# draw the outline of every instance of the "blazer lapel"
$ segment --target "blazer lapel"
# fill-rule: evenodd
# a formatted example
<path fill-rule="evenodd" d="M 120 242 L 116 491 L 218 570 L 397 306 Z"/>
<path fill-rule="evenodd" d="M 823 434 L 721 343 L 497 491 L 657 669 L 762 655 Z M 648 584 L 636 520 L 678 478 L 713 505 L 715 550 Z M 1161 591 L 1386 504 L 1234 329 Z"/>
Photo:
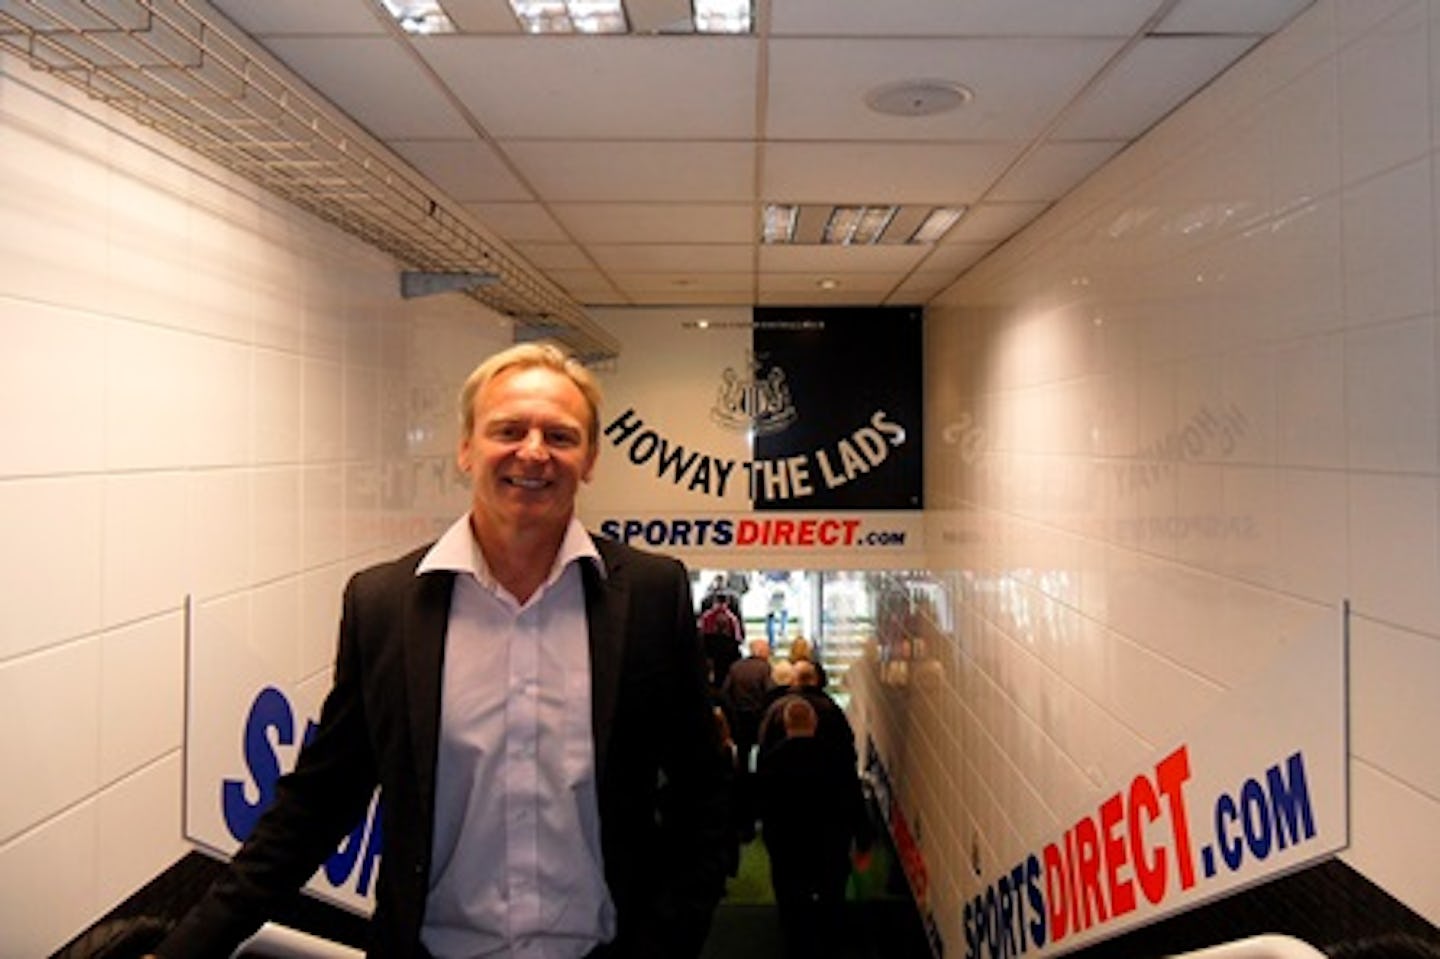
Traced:
<path fill-rule="evenodd" d="M 610 734 L 617 704 L 626 630 L 626 613 L 628 606 L 628 572 L 621 557 L 607 549 L 608 541 L 595 540 L 607 570 L 603 577 L 590 562 L 583 565 L 589 644 L 592 697 L 592 736 L 594 741 L 597 782 L 603 782 Z"/>
<path fill-rule="evenodd" d="M 454 575 L 438 571 L 418 576 L 412 602 L 408 608 L 403 639 L 411 747 L 419 793 L 428 810 L 432 803 L 437 758 L 444 640 L 447 630 Z"/>

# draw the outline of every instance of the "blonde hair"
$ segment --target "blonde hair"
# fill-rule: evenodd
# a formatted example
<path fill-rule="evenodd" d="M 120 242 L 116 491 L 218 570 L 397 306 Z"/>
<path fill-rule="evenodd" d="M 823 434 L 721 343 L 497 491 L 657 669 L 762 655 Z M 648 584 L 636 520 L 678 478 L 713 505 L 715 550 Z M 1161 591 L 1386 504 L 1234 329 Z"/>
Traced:
<path fill-rule="evenodd" d="M 543 342 L 517 344 L 492 355 L 479 364 L 468 376 L 459 394 L 459 409 L 462 438 L 470 436 L 474 428 L 475 413 L 474 406 L 475 397 L 489 381 L 506 370 L 541 367 L 562 374 L 571 380 L 584 396 L 590 413 L 590 421 L 587 428 L 587 438 L 592 447 L 598 446 L 599 424 L 599 412 L 602 396 L 600 386 L 592 373 L 576 358 L 555 344 Z"/>

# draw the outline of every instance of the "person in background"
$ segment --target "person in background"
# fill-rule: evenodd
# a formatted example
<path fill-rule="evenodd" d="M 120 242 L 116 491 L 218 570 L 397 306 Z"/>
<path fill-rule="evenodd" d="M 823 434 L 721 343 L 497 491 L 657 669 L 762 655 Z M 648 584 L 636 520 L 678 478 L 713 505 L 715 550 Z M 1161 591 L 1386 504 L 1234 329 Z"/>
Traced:
<path fill-rule="evenodd" d="M 713 705 L 712 710 L 717 729 L 722 758 L 730 773 L 732 785 L 738 781 L 742 771 L 739 765 L 738 751 L 723 709 L 718 705 Z M 731 791 L 732 822 L 727 836 L 726 849 L 727 875 L 731 877 L 738 875 L 741 850 L 741 821 L 733 813 L 738 806 Z"/>
<path fill-rule="evenodd" d="M 768 696 L 772 700 L 787 691 L 794 681 L 795 665 L 787 658 L 782 657 L 773 660 L 771 668 L 772 688 Z"/>
<path fill-rule="evenodd" d="M 857 767 L 858 757 L 853 730 L 843 708 L 818 685 L 818 675 L 814 664 L 807 660 L 801 660 L 792 665 L 793 682 L 785 687 L 777 685 L 770 702 L 761 718 L 757 739 L 758 755 L 762 757 L 785 738 L 783 719 L 783 711 L 787 699 L 798 696 L 808 702 L 818 717 L 818 738 L 853 769 Z"/>
<path fill-rule="evenodd" d="M 721 705 L 728 720 L 736 751 L 736 778 L 733 792 L 735 825 L 741 842 L 753 840 L 755 818 L 749 773 L 752 752 L 756 744 L 759 725 L 765 706 L 767 694 L 773 686 L 770 645 L 765 639 L 756 638 L 749 641 L 749 655 L 731 665 L 720 691 Z"/>
<path fill-rule="evenodd" d="M 741 658 L 741 646 L 743 638 L 743 625 L 725 594 L 716 594 L 716 600 L 699 613 L 697 626 L 708 665 L 712 685 L 716 691 L 720 689 L 731 666 Z"/>
<path fill-rule="evenodd" d="M 784 589 L 777 587 L 772 590 L 769 600 L 766 618 L 767 639 L 774 649 L 784 637 L 789 617 L 786 593 Z"/>
<path fill-rule="evenodd" d="M 806 661 L 813 663 L 816 673 L 818 687 L 824 689 L 828 682 L 824 667 L 811 641 L 797 633 L 792 638 L 787 654 L 788 658 L 793 662 Z"/>
<path fill-rule="evenodd" d="M 756 788 L 762 835 L 770 860 L 777 908 L 789 959 L 820 959 L 841 954 L 845 887 L 851 871 L 852 851 L 862 865 L 875 838 L 856 768 L 817 737 L 819 721 L 814 707 L 803 695 L 793 694 L 780 700 L 783 740 L 759 757 Z"/>
<path fill-rule="evenodd" d="M 522 343 L 485 360 L 462 389 L 458 464 L 471 486 L 471 507 L 434 544 L 355 575 L 345 592 L 334 678 L 314 736 L 279 786 L 275 800 L 208 894 L 154 951 L 162 959 L 226 956 L 309 877 L 365 812 L 378 785 L 384 845 L 368 954 L 386 959 L 467 959 L 479 955 L 623 959 L 673 959 L 698 955 L 727 873 L 728 774 L 706 690 L 687 571 L 679 562 L 588 535 L 574 515 L 577 492 L 591 477 L 598 453 L 599 389 L 589 371 L 554 346 Z"/>

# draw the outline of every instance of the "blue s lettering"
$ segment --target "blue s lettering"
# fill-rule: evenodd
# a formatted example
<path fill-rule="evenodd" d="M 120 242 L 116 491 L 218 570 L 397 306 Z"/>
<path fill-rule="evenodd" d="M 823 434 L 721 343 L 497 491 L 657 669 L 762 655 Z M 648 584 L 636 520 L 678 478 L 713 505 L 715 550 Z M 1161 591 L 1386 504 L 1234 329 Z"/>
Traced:
<path fill-rule="evenodd" d="M 227 829 L 235 839 L 242 842 L 249 836 L 260 816 L 273 800 L 275 785 L 281 774 L 279 761 L 267 735 L 268 730 L 274 730 L 276 742 L 288 746 L 294 742 L 294 717 L 286 696 L 274 687 L 266 687 L 256 697 L 248 714 L 244 734 L 244 752 L 246 764 L 257 791 L 257 799 L 252 803 L 246 796 L 246 783 L 240 780 L 224 779 L 221 792 L 222 809 Z"/>

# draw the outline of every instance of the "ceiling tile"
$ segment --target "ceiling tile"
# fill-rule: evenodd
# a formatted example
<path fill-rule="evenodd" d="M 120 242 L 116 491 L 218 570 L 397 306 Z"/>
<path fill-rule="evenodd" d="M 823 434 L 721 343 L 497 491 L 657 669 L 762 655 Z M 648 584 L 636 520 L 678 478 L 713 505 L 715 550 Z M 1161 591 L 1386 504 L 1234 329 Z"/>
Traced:
<path fill-rule="evenodd" d="M 755 126 L 756 41 L 729 37 L 590 37 L 570 36 L 468 37 L 433 37 L 415 46 L 490 135 L 498 137 L 639 138 L 679 140 L 702 138 L 753 138 Z M 655 82 L 658 77 L 683 78 L 683 82 Z"/>
<path fill-rule="evenodd" d="M 702 273 L 680 271 L 664 272 L 621 272 L 611 274 L 611 278 L 616 286 L 628 294 L 663 292 L 685 293 L 730 292 L 749 294 L 754 281 L 747 270 L 738 272 Z"/>
<path fill-rule="evenodd" d="M 629 299 L 634 305 L 658 307 L 672 306 L 719 305 L 749 306 L 756 301 L 751 288 L 747 287 L 744 291 L 703 291 L 681 289 L 669 291 L 641 291 L 630 295 Z"/>
<path fill-rule="evenodd" d="M 691 243 L 696 242 L 744 243 L 755 240 L 757 215 L 752 204 L 616 203 L 557 203 L 550 210 L 576 239 L 585 242 Z"/>
<path fill-rule="evenodd" d="M 1069 112 L 1054 133 L 1060 139 L 1136 138 L 1190 95 L 1209 78 L 1219 74 L 1257 42 L 1255 37 L 1149 37 L 1137 44 L 1115 68 Z"/>
<path fill-rule="evenodd" d="M 1074 187 L 1125 145 L 1118 141 L 1051 142 L 1041 146 L 1001 180 L 991 195 L 992 199 L 1003 201 L 1054 201 Z"/>
<path fill-rule="evenodd" d="M 609 245 L 597 244 L 589 247 L 597 264 L 608 272 L 660 272 L 681 271 L 701 273 L 708 272 L 743 272 L 753 267 L 753 251 L 750 245 L 684 244 L 637 244 Z"/>
<path fill-rule="evenodd" d="M 1028 139 L 1038 134 L 1080 90 L 1086 81 L 1122 47 L 1121 39 L 1090 39 L 890 40 L 824 39 L 775 40 L 771 43 L 767 135 L 780 139 L 984 140 L 989 139 Z M 866 104 L 866 94 L 881 86 L 918 78 L 960 83 L 972 91 L 975 99 L 957 109 L 929 116 L 891 116 L 872 111 Z"/>
<path fill-rule="evenodd" d="M 473 202 L 464 204 L 465 209 L 484 225 L 510 242 L 530 241 L 541 242 L 560 242 L 566 240 L 566 234 L 542 204 L 531 202 Z"/>
<path fill-rule="evenodd" d="M 1005 239 L 1036 217 L 1050 206 L 1047 201 L 1024 203 L 984 202 L 968 210 L 965 215 L 943 238 L 942 243 L 974 241 L 982 240 L 993 241 Z"/>
<path fill-rule="evenodd" d="M 510 171 L 491 147 L 477 139 L 465 140 L 394 140 L 391 144 L 396 151 L 429 179 L 460 203 L 533 199 L 528 189 Z"/>
<path fill-rule="evenodd" d="M 986 242 L 948 243 L 928 248 L 929 253 L 918 267 L 917 272 L 930 272 L 947 271 L 953 277 L 978 262 L 995 244 L 991 241 Z"/>
<path fill-rule="evenodd" d="M 1311 4 L 1314 0 L 1183 0 L 1164 19 L 1156 30 L 1163 33 L 1268 33 L 1279 29 Z"/>
<path fill-rule="evenodd" d="M 952 272 L 928 272 L 918 271 L 906 278 L 890 295 L 887 303 L 896 305 L 925 304 L 949 287 L 957 278 L 957 274 Z"/>
<path fill-rule="evenodd" d="M 1082 3 L 1067 0 L 967 0 L 963 4 L 953 0 L 786 0 L 772 4 L 771 33 L 777 36 L 803 34 L 881 36 L 910 35 L 1075 36 L 1132 35 L 1162 5 L 1160 0 L 1086 0 Z"/>
<path fill-rule="evenodd" d="M 357 122 L 378 138 L 407 137 L 453 137 L 473 134 L 461 116 L 439 92 L 416 61 L 395 40 L 383 38 L 308 38 L 278 37 L 267 40 L 267 48 Z"/>
<path fill-rule="evenodd" d="M 580 302 L 585 303 L 608 302 L 624 302 L 624 298 L 603 274 L 596 270 L 550 270 L 545 273 L 548 278 L 563 288 Z"/>
<path fill-rule="evenodd" d="M 388 31 L 378 6 L 360 3 L 350 0 L 308 0 L 298 3 L 293 0 L 212 0 L 213 6 L 252 36 L 271 34 L 301 35 L 305 34 L 346 35 L 385 35 Z"/>
<path fill-rule="evenodd" d="M 520 242 L 514 244 L 515 249 L 532 265 L 542 270 L 581 270 L 594 269 L 595 265 L 578 245 L 567 243 L 534 243 Z"/>
<path fill-rule="evenodd" d="M 525 170 L 532 185 L 550 202 L 583 201 L 601 202 L 636 201 L 661 202 L 750 201 L 753 189 L 754 147 L 748 143 L 721 142 L 585 141 L 546 141 L 524 140 L 501 144 L 508 154 Z"/>
<path fill-rule="evenodd" d="M 820 289 L 813 278 L 783 275 L 772 277 L 761 275 L 758 299 L 760 305 L 826 306 L 853 305 L 873 305 L 885 299 L 895 286 L 894 278 L 884 277 L 868 282 L 845 283 L 832 289 Z"/>
<path fill-rule="evenodd" d="M 766 148 L 763 166 L 761 198 L 765 202 L 826 203 L 913 203 L 950 204 L 974 202 L 1021 151 L 1024 143 L 945 144 L 897 143 L 775 143 Z"/>
<path fill-rule="evenodd" d="M 879 244 L 850 246 L 820 245 L 795 246 L 785 245 L 762 245 L 760 249 L 759 268 L 766 273 L 820 271 L 830 273 L 879 273 L 902 274 L 916 266 L 930 248 L 922 245 L 892 245 Z"/>

